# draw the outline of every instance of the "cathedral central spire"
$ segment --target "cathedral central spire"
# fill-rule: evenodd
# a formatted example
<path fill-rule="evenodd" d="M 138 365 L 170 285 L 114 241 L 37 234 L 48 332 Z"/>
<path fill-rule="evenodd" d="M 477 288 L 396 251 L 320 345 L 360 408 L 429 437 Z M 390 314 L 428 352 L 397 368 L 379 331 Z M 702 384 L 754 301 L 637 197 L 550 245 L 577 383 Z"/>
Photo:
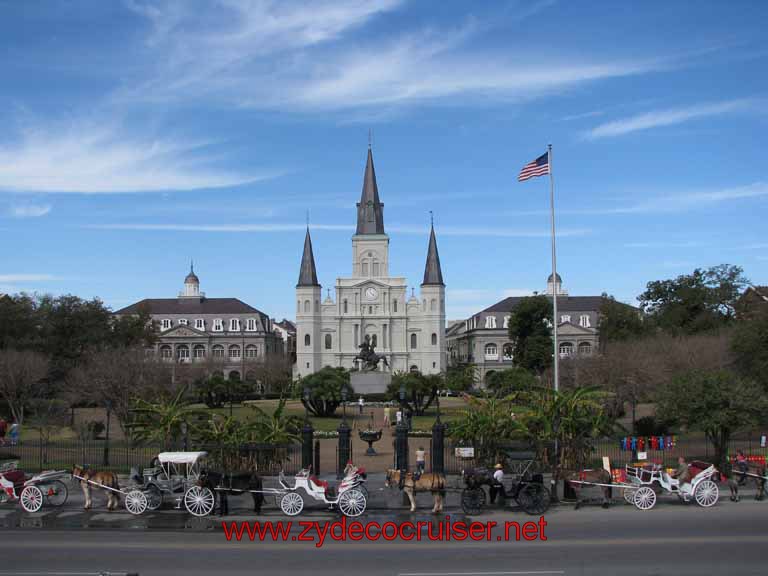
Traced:
<path fill-rule="evenodd" d="M 369 145 L 362 192 L 361 199 L 357 205 L 358 213 L 356 235 L 381 235 L 385 234 L 383 220 L 383 203 L 380 203 L 371 149 Z"/>
<path fill-rule="evenodd" d="M 313 252 L 311 238 L 308 226 L 307 227 L 299 277 L 297 287 L 308 286 L 319 286 Z"/>

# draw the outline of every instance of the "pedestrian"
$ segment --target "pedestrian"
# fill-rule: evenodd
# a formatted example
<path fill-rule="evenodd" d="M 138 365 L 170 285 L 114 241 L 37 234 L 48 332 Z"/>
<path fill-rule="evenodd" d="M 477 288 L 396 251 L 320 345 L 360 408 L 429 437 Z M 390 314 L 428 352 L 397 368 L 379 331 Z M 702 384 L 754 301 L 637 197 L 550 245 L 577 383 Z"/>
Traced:
<path fill-rule="evenodd" d="M 416 452 L 416 464 L 417 470 L 419 474 L 423 474 L 425 470 L 425 451 L 423 446 L 419 446 Z"/>
<path fill-rule="evenodd" d="M 501 504 L 506 498 L 506 492 L 503 483 L 504 475 L 502 463 L 497 463 L 494 467 L 495 470 L 492 476 L 492 482 L 490 488 L 490 499 L 491 503 L 494 503 L 498 493 L 501 497 Z"/>
<path fill-rule="evenodd" d="M 359 414 L 361 414 L 363 413 L 364 405 L 364 400 L 362 396 L 360 396 L 358 402 L 359 410 Z"/>
<path fill-rule="evenodd" d="M 384 407 L 384 425 L 388 427 L 392 426 L 391 425 L 390 416 L 390 408 L 388 405 Z"/>
<path fill-rule="evenodd" d="M 13 447 L 17 444 L 20 431 L 18 423 L 14 420 L 12 423 L 8 432 L 8 436 L 10 440 L 10 443 Z"/>
<path fill-rule="evenodd" d="M 5 419 L 1 416 L 0 417 L 0 446 L 4 446 L 5 444 L 5 438 L 7 430 L 7 423 Z"/>

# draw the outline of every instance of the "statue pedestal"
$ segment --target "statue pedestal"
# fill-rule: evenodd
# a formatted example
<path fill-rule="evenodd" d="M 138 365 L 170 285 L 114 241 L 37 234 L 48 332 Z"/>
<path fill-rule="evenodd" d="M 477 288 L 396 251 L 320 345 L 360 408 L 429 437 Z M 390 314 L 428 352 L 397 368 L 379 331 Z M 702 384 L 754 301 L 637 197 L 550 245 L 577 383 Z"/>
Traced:
<path fill-rule="evenodd" d="M 351 373 L 350 378 L 350 382 L 355 394 L 382 394 L 386 392 L 392 378 L 391 373 L 387 372 L 372 371 L 368 372 L 362 371 L 356 371 Z"/>

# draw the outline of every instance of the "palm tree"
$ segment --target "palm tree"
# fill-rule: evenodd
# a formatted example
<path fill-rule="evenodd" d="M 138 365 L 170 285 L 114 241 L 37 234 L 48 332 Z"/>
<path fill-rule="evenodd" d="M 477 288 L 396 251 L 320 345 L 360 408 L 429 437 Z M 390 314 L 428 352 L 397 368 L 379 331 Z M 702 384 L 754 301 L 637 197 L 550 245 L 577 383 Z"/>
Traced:
<path fill-rule="evenodd" d="M 174 396 L 160 398 L 154 402 L 138 399 L 133 412 L 135 417 L 134 421 L 130 426 L 135 432 L 135 436 L 138 440 L 147 441 L 160 441 L 166 449 L 177 442 L 184 432 L 184 428 L 205 416 L 206 411 L 199 408 L 194 408 L 186 396 L 188 386 L 182 386 Z"/>
<path fill-rule="evenodd" d="M 281 398 L 275 410 L 271 413 L 267 412 L 261 408 L 253 405 L 252 408 L 256 414 L 256 419 L 252 422 L 251 435 L 252 441 L 275 444 L 287 444 L 300 440 L 299 431 L 301 427 L 301 419 L 294 415 L 290 415 L 286 413 L 286 400 Z"/>

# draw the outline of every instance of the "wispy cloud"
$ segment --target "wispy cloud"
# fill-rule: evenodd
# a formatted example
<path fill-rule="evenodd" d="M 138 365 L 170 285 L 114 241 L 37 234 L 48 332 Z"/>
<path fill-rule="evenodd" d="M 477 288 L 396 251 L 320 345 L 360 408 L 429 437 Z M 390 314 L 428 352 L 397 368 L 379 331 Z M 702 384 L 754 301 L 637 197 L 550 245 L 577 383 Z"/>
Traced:
<path fill-rule="evenodd" d="M 153 224 L 135 223 L 114 223 L 110 224 L 86 224 L 82 228 L 97 230 L 151 231 L 201 232 L 238 233 L 261 232 L 293 232 L 306 229 L 306 223 L 272 223 L 220 225 L 196 224 L 158 223 Z M 503 237 L 532 238 L 549 237 L 549 230 L 520 230 L 505 228 L 485 228 L 441 226 L 435 230 L 438 236 Z M 428 227 L 420 226 L 394 226 L 387 226 L 387 231 L 404 234 L 428 236 L 429 231 Z M 320 224 L 312 223 L 309 230 L 338 231 L 348 232 L 355 229 L 354 225 L 340 224 Z M 565 237 L 585 236 L 592 232 L 588 229 L 566 229 L 558 230 L 558 236 Z"/>
<path fill-rule="evenodd" d="M 626 248 L 697 248 L 709 245 L 703 242 L 693 241 L 676 242 L 672 241 L 668 242 L 664 241 L 665 242 L 642 242 L 626 243 L 622 246 Z"/>
<path fill-rule="evenodd" d="M 401 6 L 400 0 L 359 1 L 355 0 L 287 3 L 227 0 L 201 10 L 198 4 L 145 2 L 132 1 L 131 5 L 151 23 L 146 42 L 146 61 L 155 65 L 141 81 L 119 93 L 116 99 L 167 101 L 195 99 L 214 100 L 243 107 L 297 110 L 345 110 L 366 108 L 387 114 L 387 109 L 428 100 L 471 98 L 517 100 L 569 89 L 590 82 L 666 69 L 670 63 L 652 59 L 639 61 L 603 58 L 564 58 L 516 51 L 513 56 L 496 51 L 473 50 L 470 41 L 492 25 L 479 18 L 469 18 L 455 28 L 406 30 L 395 36 L 379 37 L 374 29 L 362 39 L 351 33 Z M 510 11 L 508 21 L 519 21 L 551 6 L 551 1 L 533 3 L 525 10 Z"/>
<path fill-rule="evenodd" d="M 48 274 L 0 274 L 0 283 L 9 284 L 13 284 L 23 282 L 30 282 L 51 281 L 56 279 L 55 276 Z"/>
<path fill-rule="evenodd" d="M 8 213 L 11 217 L 21 219 L 41 217 L 47 215 L 51 212 L 52 208 L 51 204 L 31 204 L 21 203 L 23 204 L 12 203 L 8 209 Z"/>
<path fill-rule="evenodd" d="M 699 118 L 720 115 L 745 110 L 755 105 L 757 101 L 749 99 L 736 99 L 720 102 L 694 105 L 686 107 L 658 110 L 601 124 L 584 133 L 583 137 L 588 140 L 594 140 L 602 138 L 619 136 L 638 131 L 647 130 L 653 128 L 678 124 Z"/>
<path fill-rule="evenodd" d="M 48 193 L 78 193 L 91 194 L 195 190 L 238 186 L 280 175 L 277 171 L 242 173 L 214 169 L 208 166 L 215 158 L 208 152 L 212 143 L 131 135 L 125 128 L 115 124 L 97 126 L 90 122 L 79 122 L 63 127 L 26 125 L 21 131 L 19 138 L 0 148 L 0 191 Z"/>

